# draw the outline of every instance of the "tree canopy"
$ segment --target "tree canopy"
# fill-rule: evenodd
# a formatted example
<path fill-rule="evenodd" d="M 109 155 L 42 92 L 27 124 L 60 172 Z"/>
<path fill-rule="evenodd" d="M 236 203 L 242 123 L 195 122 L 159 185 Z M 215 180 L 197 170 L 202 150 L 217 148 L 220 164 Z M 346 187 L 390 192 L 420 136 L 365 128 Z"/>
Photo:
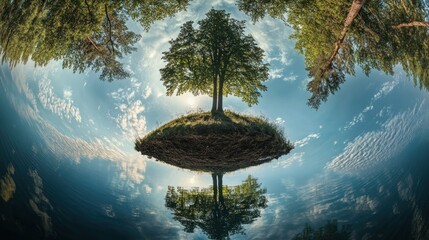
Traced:
<path fill-rule="evenodd" d="M 312 93 L 307 104 L 317 109 L 322 102 L 326 101 L 329 95 L 335 93 L 348 75 L 354 75 L 356 65 L 360 66 L 367 76 L 372 69 L 383 71 L 388 74 L 393 74 L 395 65 L 401 65 L 405 72 L 416 84 L 429 90 L 429 55 L 428 6 L 425 0 L 396 0 L 392 1 L 378 0 L 371 1 L 359 0 L 321 0 L 309 1 L 305 0 L 285 1 L 270 0 L 261 2 L 253 0 L 237 0 L 238 7 L 256 21 L 267 15 L 284 20 L 287 15 L 286 23 L 293 28 L 294 32 L 290 37 L 296 40 L 295 48 L 303 55 L 310 80 L 306 89 Z"/>
<path fill-rule="evenodd" d="M 165 203 L 166 207 L 173 211 L 174 219 L 180 222 L 184 227 L 186 232 L 194 232 L 195 228 L 199 228 L 212 239 L 224 239 L 234 234 L 244 234 L 243 224 L 249 224 L 256 220 L 260 215 L 260 209 L 267 208 L 267 198 L 265 197 L 266 189 L 263 189 L 257 179 L 250 176 L 241 184 L 233 187 L 222 185 L 222 174 L 213 174 L 213 184 L 212 188 L 199 188 L 185 189 L 181 187 L 176 187 L 169 186 L 165 199 Z"/>
<path fill-rule="evenodd" d="M 3 62 L 8 62 L 12 67 L 19 63 L 25 63 L 31 59 L 37 67 L 45 65 L 52 60 L 63 60 L 63 67 L 72 69 L 76 72 L 82 72 L 86 69 L 91 69 L 97 72 L 101 72 L 100 79 L 110 81 L 129 77 L 129 73 L 124 69 L 121 59 L 137 49 L 133 46 L 141 37 L 127 28 L 126 23 L 130 18 L 139 21 L 146 30 L 155 21 L 162 19 L 186 8 L 189 0 L 145 1 L 140 0 L 114 1 L 75 0 L 51 1 L 11 0 L 13 1 L 0 1 L 0 52 Z"/>
<path fill-rule="evenodd" d="M 239 21 L 232 18 L 223 10 L 216 10 L 212 9 L 206 14 L 206 18 L 198 22 L 199 28 L 195 29 L 191 20 L 183 25 L 177 38 L 170 41 L 171 46 L 168 52 L 163 52 L 163 58 L 166 62 L 166 66 L 160 70 L 162 80 L 167 89 L 167 96 L 175 93 L 179 95 L 185 92 L 190 92 L 194 94 L 209 94 L 213 97 L 212 112 L 223 112 L 223 95 L 231 94 L 242 98 L 242 100 L 250 105 L 257 104 L 262 91 L 267 90 L 262 82 L 268 79 L 268 63 L 263 63 L 264 51 L 258 47 L 253 37 L 245 34 L 244 21 Z"/>

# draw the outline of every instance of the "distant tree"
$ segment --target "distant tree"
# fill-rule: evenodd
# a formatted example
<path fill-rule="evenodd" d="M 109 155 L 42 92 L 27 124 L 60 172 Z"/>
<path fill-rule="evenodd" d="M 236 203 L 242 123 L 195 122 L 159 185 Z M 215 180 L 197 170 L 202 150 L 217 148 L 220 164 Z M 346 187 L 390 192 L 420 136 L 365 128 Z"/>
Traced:
<path fill-rule="evenodd" d="M 71 68 L 75 71 L 82 72 L 86 69 L 91 69 L 97 72 L 101 71 L 100 80 L 110 80 L 128 78 L 129 74 L 124 68 L 120 61 L 124 56 L 136 50 L 134 45 L 141 37 L 127 28 L 126 23 L 130 18 L 139 21 L 146 30 L 155 21 L 162 19 L 186 8 L 188 0 L 145 1 L 141 0 L 114 1 L 102 0 L 98 1 L 87 0 L 42 1 L 20 0 L 0 1 L 0 54 L 3 62 L 8 62 L 12 67 L 19 63 L 26 63 L 29 59 L 33 60 L 36 66 L 42 66 L 53 60 L 63 60 L 63 68 Z"/>
<path fill-rule="evenodd" d="M 293 239 L 294 240 L 346 240 L 350 239 L 351 233 L 351 226 L 349 225 L 343 225 L 340 230 L 338 227 L 338 224 L 336 220 L 332 221 L 328 221 L 324 226 L 319 228 L 320 229 L 315 229 L 308 224 L 306 224 L 301 233 L 296 234 Z"/>
<path fill-rule="evenodd" d="M 190 0 L 134 0 L 124 0 L 123 3 L 123 7 L 127 14 L 129 14 L 132 19 L 138 21 L 147 31 L 153 23 L 157 21 L 165 19 L 167 17 L 172 16 L 180 11 L 186 10 Z M 116 2 L 121 2 L 120 0 Z"/>
<path fill-rule="evenodd" d="M 250 16 L 253 22 L 257 22 L 258 21 L 267 15 L 272 17 L 281 19 L 285 21 L 286 19 L 284 18 L 285 14 L 292 3 L 299 1 L 297 0 L 266 0 L 262 1 L 254 0 L 236 0 L 236 4 L 240 10 Z"/>
<path fill-rule="evenodd" d="M 206 14 L 207 18 L 198 22 L 199 29 L 194 29 L 192 20 L 183 25 L 177 38 L 170 41 L 171 46 L 168 52 L 163 52 L 163 58 L 167 63 L 165 67 L 161 69 L 161 80 L 167 88 L 167 96 L 175 93 L 179 95 L 185 92 L 191 92 L 195 94 L 211 94 L 213 99 L 212 108 L 212 113 L 223 112 L 223 95 L 231 94 L 242 98 L 242 100 L 250 105 L 257 104 L 262 91 L 267 90 L 262 82 L 268 79 L 268 64 L 263 63 L 264 52 L 257 45 L 253 37 L 244 33 L 244 21 L 233 20 L 225 11 L 212 9 Z"/>
<path fill-rule="evenodd" d="M 261 188 L 256 179 L 250 176 L 240 185 L 233 187 L 223 186 L 221 172 L 212 174 L 213 180 L 213 184 L 212 188 L 194 188 L 189 190 L 179 187 L 176 188 L 169 186 L 165 199 L 165 203 L 166 207 L 173 211 L 174 219 L 180 222 L 185 228 L 185 232 L 194 232 L 195 228 L 200 228 L 211 239 L 226 239 L 231 235 L 240 233 L 244 234 L 243 224 L 250 224 L 260 216 L 260 209 L 267 208 L 267 200 L 265 196 L 266 190 Z"/>

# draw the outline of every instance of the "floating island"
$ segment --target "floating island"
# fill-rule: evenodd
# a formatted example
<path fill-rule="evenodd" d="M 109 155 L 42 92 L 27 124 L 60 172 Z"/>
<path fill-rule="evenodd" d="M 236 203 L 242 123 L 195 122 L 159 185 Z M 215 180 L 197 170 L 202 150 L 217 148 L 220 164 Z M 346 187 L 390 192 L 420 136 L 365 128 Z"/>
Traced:
<path fill-rule="evenodd" d="M 293 148 L 293 144 L 285 138 L 283 133 L 278 126 L 261 118 L 239 114 L 227 110 L 225 113 L 213 114 L 209 112 L 194 113 L 178 118 L 167 123 L 148 134 L 144 137 L 136 140 L 134 149 L 142 153 L 141 154 L 178 167 L 197 171 L 214 172 L 229 172 L 248 167 L 262 164 L 278 158 L 283 155 L 288 154 Z"/>

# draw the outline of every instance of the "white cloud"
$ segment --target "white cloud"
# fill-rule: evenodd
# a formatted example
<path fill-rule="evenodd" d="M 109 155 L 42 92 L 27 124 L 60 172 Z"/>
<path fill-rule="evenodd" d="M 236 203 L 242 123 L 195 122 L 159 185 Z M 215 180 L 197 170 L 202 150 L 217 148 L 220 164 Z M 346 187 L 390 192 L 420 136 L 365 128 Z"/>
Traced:
<path fill-rule="evenodd" d="M 144 115 L 145 108 L 141 99 L 147 99 L 151 94 L 151 89 L 148 85 L 143 91 L 141 87 L 143 83 L 135 78 L 131 78 L 131 87 L 125 88 L 120 88 L 110 94 L 115 101 L 116 109 L 119 111 L 116 115 L 115 120 L 118 126 L 121 130 L 126 139 L 134 140 L 138 137 L 140 137 L 146 133 L 146 119 Z"/>
<path fill-rule="evenodd" d="M 369 169 L 374 166 L 380 163 L 388 160 L 402 151 L 412 139 L 415 133 L 421 126 L 424 118 L 427 118 L 422 109 L 424 102 L 423 100 L 419 105 L 416 104 L 414 108 L 404 112 L 400 113 L 386 121 L 382 126 L 382 130 L 368 132 L 357 137 L 345 147 L 343 152 L 326 165 L 327 168 L 352 173 L 361 170 Z"/>
<path fill-rule="evenodd" d="M 146 170 L 147 160 L 140 155 L 135 153 L 134 154 L 130 154 L 131 158 L 132 159 L 126 160 L 122 160 L 120 164 L 121 169 L 123 170 L 124 174 L 123 178 L 132 178 L 130 179 L 137 183 L 141 183 L 144 179 L 144 173 Z"/>
<path fill-rule="evenodd" d="M 279 117 L 277 117 L 274 122 L 276 125 L 280 125 L 280 126 L 284 124 L 285 122 L 285 120 L 283 118 Z"/>
<path fill-rule="evenodd" d="M 294 164 L 297 164 L 302 165 L 303 161 L 304 152 L 300 152 L 298 153 L 294 153 L 286 159 L 282 160 L 276 162 L 276 166 L 275 164 L 274 167 L 279 167 L 286 168 Z"/>
<path fill-rule="evenodd" d="M 375 102 L 381 98 L 387 95 L 399 84 L 399 81 L 400 80 L 396 79 L 392 81 L 388 81 L 382 84 L 382 85 L 378 92 L 372 97 L 370 102 L 368 106 L 367 106 L 358 114 L 354 116 L 352 120 L 348 123 L 341 129 L 339 130 L 347 130 L 349 129 L 358 123 L 363 122 L 365 118 L 365 113 L 366 113 L 373 110 Z M 383 112 L 380 113 L 376 115 L 378 116 L 382 116 Z"/>
<path fill-rule="evenodd" d="M 152 192 L 152 189 L 149 185 L 145 184 L 144 183 L 143 187 L 146 193 L 148 193 L 148 194 Z"/>
<path fill-rule="evenodd" d="M 299 140 L 294 143 L 295 147 L 302 147 L 308 144 L 312 139 L 316 139 L 320 138 L 320 133 L 313 133 L 311 134 L 310 134 L 304 138 L 300 140 Z"/>
<path fill-rule="evenodd" d="M 21 94 L 22 92 L 29 102 L 30 100 L 31 106 L 36 112 L 38 112 L 37 104 L 36 102 L 36 98 L 33 93 L 29 86 L 28 79 L 28 78 L 22 68 L 17 67 L 12 70 L 13 82 L 14 82 L 16 87 Z"/>
<path fill-rule="evenodd" d="M 298 75 L 290 74 L 292 75 L 286 76 L 282 79 L 285 81 L 296 81 L 298 79 Z"/>
<path fill-rule="evenodd" d="M 384 96 L 388 95 L 399 83 L 399 81 L 398 80 L 394 80 L 392 81 L 388 81 L 384 83 L 383 84 L 380 90 L 373 96 L 373 100 L 375 101 L 379 99 Z"/>
<path fill-rule="evenodd" d="M 122 170 L 124 176 L 136 182 L 140 183 L 144 178 L 144 174 L 146 167 L 146 163 L 147 159 L 143 157 L 134 151 L 130 152 L 125 152 L 117 147 L 121 145 L 113 138 L 109 140 L 106 136 L 102 139 L 96 138 L 92 140 L 85 140 L 79 137 L 65 135 L 47 121 L 20 97 L 16 96 L 15 93 L 7 96 L 21 118 L 34 123 L 34 130 L 40 137 L 45 150 L 49 151 L 60 159 L 67 158 L 78 164 L 82 158 L 91 160 L 96 158 L 115 161 Z"/>
<path fill-rule="evenodd" d="M 124 134 L 133 140 L 142 135 L 146 132 L 146 119 L 142 114 L 145 109 L 141 101 L 137 100 L 133 102 L 128 106 L 124 105 L 126 104 L 121 104 L 119 108 L 121 113 L 116 120 L 118 124 L 121 128 Z"/>
<path fill-rule="evenodd" d="M 269 78 L 272 79 L 278 79 L 282 77 L 283 76 L 282 72 L 283 74 L 283 70 L 281 69 L 279 69 L 271 68 L 268 73 L 269 73 Z"/>
<path fill-rule="evenodd" d="M 70 121 L 73 120 L 80 123 L 82 120 L 79 109 L 74 104 L 73 100 L 69 98 L 63 99 L 59 97 L 55 94 L 50 80 L 45 78 L 39 82 L 39 89 L 38 98 L 40 102 L 44 108 L 49 110 L 57 115 L 61 118 L 64 118 Z M 71 90 L 67 95 L 71 96 Z M 66 92 L 64 92 L 64 96 L 66 96 Z"/>
<path fill-rule="evenodd" d="M 65 90 L 64 88 L 63 94 L 64 98 L 69 99 L 71 98 L 73 94 L 71 89 L 70 88 L 66 88 Z"/>
<path fill-rule="evenodd" d="M 150 86 L 146 86 L 144 91 L 142 95 L 143 98 L 146 99 L 150 97 L 152 93 L 152 90 Z"/>

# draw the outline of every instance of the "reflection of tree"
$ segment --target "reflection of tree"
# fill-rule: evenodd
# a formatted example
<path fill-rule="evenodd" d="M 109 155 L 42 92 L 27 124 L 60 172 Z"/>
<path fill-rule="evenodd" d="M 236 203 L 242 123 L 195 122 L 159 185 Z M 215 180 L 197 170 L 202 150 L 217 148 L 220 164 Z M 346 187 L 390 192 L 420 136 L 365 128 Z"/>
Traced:
<path fill-rule="evenodd" d="M 350 239 L 351 232 L 350 225 L 345 225 L 341 227 L 341 229 L 338 228 L 337 221 L 333 220 L 335 221 L 328 221 L 324 226 L 317 229 L 312 228 L 310 225 L 306 224 L 302 231 L 294 236 L 293 240 L 346 240 Z"/>
<path fill-rule="evenodd" d="M 121 62 L 122 56 L 136 50 L 133 46 L 138 40 L 140 36 L 127 28 L 126 23 L 129 18 L 139 21 L 146 29 L 155 21 L 171 15 L 185 8 L 188 4 L 188 0 L 179 1 L 173 0 L 160 1 L 156 0 L 143 1 L 139 0 L 132 1 L 84 0 L 42 1 L 24 0 L 12 0 L 8 1 L 0 1 L 0 52 L 3 61 L 9 62 L 11 66 L 21 63 L 25 63 L 30 59 L 37 65 L 45 65 L 52 60 L 63 60 L 63 67 L 72 69 L 81 72 L 88 68 L 97 71 L 101 71 L 100 79 L 109 81 L 128 77 L 129 73 L 125 71 Z"/>
<path fill-rule="evenodd" d="M 223 174 L 212 174 L 213 182 L 212 188 L 193 188 L 188 190 L 181 187 L 177 187 L 177 191 L 174 187 L 169 186 L 165 199 L 167 207 L 173 211 L 174 219 L 180 222 L 185 228 L 185 232 L 193 232 L 197 226 L 212 239 L 220 239 L 229 238 L 229 236 L 237 233 L 244 234 L 243 224 L 250 224 L 260 216 L 260 209 L 267 207 L 267 200 L 265 196 L 266 189 L 261 189 L 257 179 L 250 176 L 241 184 L 233 187 L 223 186 L 222 180 Z"/>

